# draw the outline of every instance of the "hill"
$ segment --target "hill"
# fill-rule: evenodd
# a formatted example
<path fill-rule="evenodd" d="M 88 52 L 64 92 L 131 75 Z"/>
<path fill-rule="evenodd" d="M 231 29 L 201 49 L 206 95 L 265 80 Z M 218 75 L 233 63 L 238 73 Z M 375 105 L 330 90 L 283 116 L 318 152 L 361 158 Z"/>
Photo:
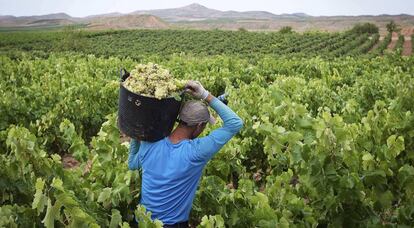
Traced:
<path fill-rule="evenodd" d="M 26 27 L 37 26 L 62 25 L 75 24 L 76 22 L 75 23 L 76 18 L 74 18 L 64 13 L 59 13 L 55 14 L 51 14 L 34 16 L 27 16 L 17 17 L 9 15 L 1 16 L 0 17 L 0 27 L 19 27 L 17 26 Z"/>
<path fill-rule="evenodd" d="M 63 13 L 59 13 L 57 14 L 52 14 L 37 16 L 29 16 L 17 17 L 9 15 L 0 16 L 0 28 L 25 29 L 35 28 L 39 29 L 51 27 L 57 27 L 57 28 L 68 25 L 81 25 L 84 27 L 91 29 L 124 29 L 145 28 L 164 29 L 170 27 L 167 23 L 158 17 L 151 15 L 135 15 L 129 14 L 111 13 L 99 15 L 94 15 L 81 18 L 72 17 Z"/>
<path fill-rule="evenodd" d="M 93 19 L 89 20 L 89 25 L 88 23 L 87 28 L 94 29 L 128 29 L 143 28 L 164 29 L 170 26 L 165 22 L 159 18 L 151 15 L 123 15 L 121 16 L 97 17 L 93 17 Z"/>
<path fill-rule="evenodd" d="M 232 11 L 222 11 L 208 8 L 202 5 L 195 3 L 179 8 L 165 9 L 140 11 L 135 11 L 130 14 L 149 14 L 157 16 L 165 20 L 170 22 L 189 21 L 196 21 L 214 19 L 267 19 L 290 18 L 305 18 L 309 16 L 305 14 L 290 14 L 276 15 L 269 12 L 263 11 L 248 11 L 244 12 Z"/>
<path fill-rule="evenodd" d="M 285 26 L 289 26 L 298 32 L 313 31 L 317 30 L 320 31 L 337 32 L 346 30 L 352 28 L 355 24 L 368 22 L 376 24 L 380 29 L 381 34 L 385 34 L 386 30 L 385 26 L 392 20 L 396 22 L 402 28 L 414 28 L 414 16 L 408 15 L 382 15 L 380 16 L 329 16 L 318 17 L 308 16 L 304 18 L 298 17 L 289 17 L 274 19 L 212 19 L 196 21 L 179 21 L 174 23 L 175 26 L 184 28 L 203 29 L 213 29 L 236 30 L 240 28 L 256 31 L 278 30 Z"/>
<path fill-rule="evenodd" d="M 62 13 L 34 16 L 17 17 L 8 15 L 0 16 L 0 28 L 5 28 L 9 27 L 20 28 L 46 27 L 51 26 L 57 27 L 67 25 L 81 25 L 84 27 L 94 29 L 117 29 L 140 28 L 148 28 L 161 29 L 166 28 L 215 29 L 236 30 L 240 28 L 244 28 L 248 30 L 279 30 L 281 27 L 288 26 L 292 27 L 295 31 L 302 32 L 312 30 L 331 31 L 342 31 L 350 28 L 357 23 L 364 22 L 369 22 L 377 24 L 380 28 L 382 33 L 385 33 L 385 26 L 389 21 L 393 20 L 403 28 L 414 28 L 414 16 L 408 15 L 384 15 L 372 16 L 368 15 L 356 16 L 311 16 L 303 13 L 283 14 L 278 15 L 265 11 L 247 11 L 243 12 L 235 11 L 222 11 L 208 8 L 199 4 L 195 3 L 183 7 L 166 9 L 146 10 L 140 10 L 125 14 L 115 12 L 78 18 Z"/>

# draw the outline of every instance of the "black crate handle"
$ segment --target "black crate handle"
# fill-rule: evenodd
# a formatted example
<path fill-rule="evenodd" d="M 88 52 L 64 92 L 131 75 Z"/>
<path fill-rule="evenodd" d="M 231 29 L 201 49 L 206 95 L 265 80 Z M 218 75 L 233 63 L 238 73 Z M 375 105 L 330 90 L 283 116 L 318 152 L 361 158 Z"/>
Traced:
<path fill-rule="evenodd" d="M 129 72 L 124 69 L 126 68 L 121 68 L 120 71 L 120 78 L 121 82 L 124 82 L 130 75 L 130 73 Z"/>

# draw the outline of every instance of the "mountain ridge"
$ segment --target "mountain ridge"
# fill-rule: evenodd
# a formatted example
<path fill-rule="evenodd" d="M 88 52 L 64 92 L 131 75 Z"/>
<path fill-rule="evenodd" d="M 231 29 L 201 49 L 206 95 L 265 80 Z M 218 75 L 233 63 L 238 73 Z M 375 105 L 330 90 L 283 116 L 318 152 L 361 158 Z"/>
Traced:
<path fill-rule="evenodd" d="M 88 28 L 93 29 L 135 29 L 139 28 L 146 29 L 164 29 L 169 28 L 169 25 L 165 22 L 157 17 L 152 15 L 132 15 L 127 15 L 108 17 L 95 17 L 89 21 Z"/>
<path fill-rule="evenodd" d="M 98 17 L 102 17 L 109 16 L 107 17 L 118 16 L 133 14 L 152 14 L 150 13 L 160 14 L 172 12 L 176 13 L 177 11 L 181 11 L 178 15 L 192 14 L 196 13 L 200 13 L 206 17 L 220 18 L 228 16 L 234 17 L 233 13 L 234 14 L 239 14 L 243 19 L 243 14 L 249 14 L 256 13 L 260 14 L 267 15 L 266 17 L 273 17 L 290 15 L 313 17 L 304 13 L 282 14 L 278 15 L 267 11 L 259 11 L 261 10 L 253 11 L 237 11 L 233 10 L 223 11 L 209 8 L 197 3 L 193 3 L 182 7 L 162 9 L 140 10 L 136 10 L 129 13 L 112 12 L 101 14 L 90 15 L 82 17 L 75 17 L 63 12 L 39 15 L 13 16 L 15 15 L 0 15 L 0 19 L 8 18 L 21 19 L 26 19 L 30 18 L 35 19 L 61 19 L 84 20 L 89 18 Z M 213 12 L 213 16 L 205 15 Z M 196 17 L 200 17 L 200 15 L 193 15 Z M 205 12 L 199 12 L 203 10 Z M 158 14 L 153 16 L 159 16 Z M 260 17 L 255 19 L 261 19 Z"/>
<path fill-rule="evenodd" d="M 5 18 L 22 19 L 59 19 L 80 20 L 80 21 L 95 17 L 109 17 L 126 15 L 133 14 L 150 14 L 164 19 L 162 15 L 155 15 L 158 14 L 182 11 L 178 14 L 182 16 L 189 13 L 200 13 L 205 16 L 195 15 L 195 17 L 202 18 L 228 18 L 226 17 L 235 18 L 240 17 L 240 19 L 254 16 L 258 17 L 248 19 L 260 19 L 273 18 L 273 19 L 290 17 L 307 18 L 316 18 L 320 17 L 324 18 L 345 17 L 377 17 L 388 16 L 386 17 L 395 16 L 414 16 L 406 13 L 398 14 L 391 14 L 369 15 L 340 15 L 328 16 L 322 15 L 318 16 L 314 16 L 301 12 L 291 13 L 275 14 L 271 12 L 258 10 L 246 11 L 227 10 L 225 11 L 213 9 L 209 8 L 198 3 L 193 3 L 182 7 L 162 9 L 140 10 L 136 10 L 129 13 L 112 12 L 100 14 L 90 15 L 82 17 L 75 17 L 63 12 L 39 15 L 14 16 L 14 15 L 0 15 L 0 20 Z M 205 15 L 206 13 L 212 13 L 212 15 Z M 258 14 L 260 15 L 253 15 Z"/>
<path fill-rule="evenodd" d="M 359 15 L 332 15 L 328 16 L 326 15 L 322 15 L 316 16 L 307 14 L 303 12 L 288 13 L 276 14 L 268 11 L 256 10 L 249 11 L 223 10 L 225 11 L 220 10 L 212 9 L 198 3 L 193 3 L 188 5 L 181 7 L 162 9 L 138 10 L 132 11 L 129 13 L 112 12 L 100 14 L 90 15 L 85 16 L 81 17 L 75 17 L 68 14 L 64 12 L 60 12 L 47 14 L 37 15 L 28 15 L 22 16 L 8 15 L 4 15 L 0 14 L 0 19 L 4 17 L 22 18 L 33 17 L 47 17 L 56 16 L 50 19 L 68 19 L 68 17 L 78 19 L 83 19 L 91 17 L 102 16 L 125 15 L 132 14 L 138 12 L 162 11 L 167 10 L 175 10 L 179 9 L 186 10 L 211 10 L 221 12 L 234 12 L 238 13 L 255 12 L 261 12 L 271 14 L 275 16 L 282 16 L 291 15 L 303 17 L 351 17 L 382 16 L 414 16 L 410 14 L 405 13 L 397 14 L 389 14 L 367 15 L 363 14 Z"/>
<path fill-rule="evenodd" d="M 327 31 L 340 31 L 351 28 L 355 23 L 365 22 L 369 22 L 377 24 L 384 30 L 385 24 L 393 20 L 405 27 L 414 25 L 414 16 L 406 14 L 394 15 L 371 15 L 349 16 L 344 15 L 332 16 L 312 16 L 301 12 L 286 14 L 276 14 L 266 11 L 239 11 L 231 10 L 223 11 L 209 8 L 198 3 L 194 3 L 182 7 L 165 9 L 143 10 L 137 10 L 127 13 L 113 12 L 82 17 L 73 17 L 66 13 L 57 13 L 42 15 L 26 16 L 0 15 L 0 27 L 7 28 L 26 28 L 32 26 L 51 26 L 56 27 L 68 25 L 80 25 L 87 28 L 91 26 L 95 28 L 114 28 L 119 29 L 128 28 L 146 28 L 150 25 L 154 25 L 154 28 L 179 28 L 202 29 L 225 29 L 236 30 L 242 28 L 250 30 L 277 30 L 284 26 L 289 26 L 298 31 L 318 30 Z M 151 15 L 155 17 L 140 17 L 138 16 Z"/>
<path fill-rule="evenodd" d="M 192 4 L 185 6 L 177 8 L 160 9 L 150 10 L 139 10 L 131 12 L 130 14 L 149 14 L 157 16 L 167 21 L 174 22 L 182 20 L 206 19 L 274 19 L 286 17 L 298 17 L 296 16 L 311 17 L 305 13 L 291 14 L 285 14 L 277 15 L 267 11 L 237 11 L 233 10 L 223 11 L 209 8 L 197 3 L 192 3 Z"/>

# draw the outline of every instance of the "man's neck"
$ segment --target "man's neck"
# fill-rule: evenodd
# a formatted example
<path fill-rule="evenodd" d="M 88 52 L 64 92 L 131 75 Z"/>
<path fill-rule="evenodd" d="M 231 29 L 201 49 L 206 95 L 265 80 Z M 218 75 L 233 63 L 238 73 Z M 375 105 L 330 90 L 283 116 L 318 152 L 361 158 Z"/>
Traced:
<path fill-rule="evenodd" d="M 178 126 L 170 135 L 169 137 L 170 141 L 174 144 L 176 144 L 183 140 L 188 139 L 190 139 L 190 135 L 189 135 L 187 130 L 185 128 Z"/>

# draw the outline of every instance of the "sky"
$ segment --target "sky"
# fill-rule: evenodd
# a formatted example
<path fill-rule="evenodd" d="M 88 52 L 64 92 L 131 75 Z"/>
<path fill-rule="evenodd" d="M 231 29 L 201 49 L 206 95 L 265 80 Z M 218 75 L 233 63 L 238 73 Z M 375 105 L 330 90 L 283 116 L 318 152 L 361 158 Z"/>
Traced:
<path fill-rule="evenodd" d="M 159 9 L 181 7 L 195 2 L 210 8 L 221 10 L 235 10 L 239 11 L 258 10 L 268 11 L 276 14 L 289 13 L 296 13 L 300 12 L 315 16 L 352 15 L 400 14 L 404 13 L 414 15 L 414 0 L 0 0 L 0 15 L 10 15 L 19 16 L 38 15 L 63 12 L 75 17 L 81 17 L 98 14 L 114 12 L 128 13 L 137 10 Z"/>

